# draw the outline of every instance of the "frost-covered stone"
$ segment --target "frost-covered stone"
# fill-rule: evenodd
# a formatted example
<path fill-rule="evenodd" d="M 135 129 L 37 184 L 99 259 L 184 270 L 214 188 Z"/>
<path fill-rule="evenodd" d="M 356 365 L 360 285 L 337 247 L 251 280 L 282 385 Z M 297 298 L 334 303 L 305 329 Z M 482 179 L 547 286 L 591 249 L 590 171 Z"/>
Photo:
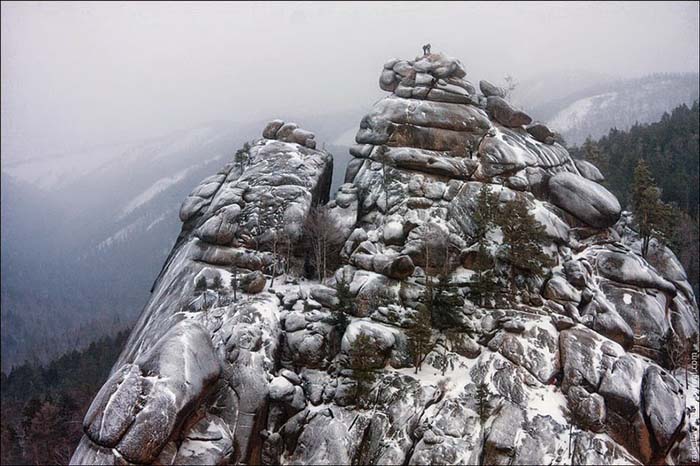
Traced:
<path fill-rule="evenodd" d="M 531 188 L 541 189 L 548 170 L 559 169 L 574 170 L 572 161 L 569 155 L 563 147 L 557 144 L 551 145 L 540 143 L 521 130 L 496 125 L 493 130 L 483 139 L 479 146 L 478 151 L 481 157 L 481 164 L 475 176 L 481 175 L 486 178 L 506 173 L 514 173 L 526 168 L 526 175 Z"/>
<path fill-rule="evenodd" d="M 596 391 L 606 370 L 611 369 L 617 359 L 625 353 L 620 346 L 600 336 L 595 332 L 584 327 L 578 326 L 561 332 L 559 340 L 563 373 L 562 388 L 566 393 L 571 386 L 580 386 L 591 392 Z"/>
<path fill-rule="evenodd" d="M 402 223 L 398 222 L 391 222 L 385 225 L 383 230 L 384 242 L 387 244 L 402 244 L 405 239 L 404 228 Z"/>
<path fill-rule="evenodd" d="M 594 432 L 600 432 L 604 430 L 606 418 L 606 409 L 605 402 L 602 396 L 596 393 L 590 393 L 582 387 L 576 386 L 572 386 L 568 393 L 568 400 L 571 411 L 577 421 L 579 421 L 582 427 L 589 429 Z"/>
<path fill-rule="evenodd" d="M 576 167 L 581 175 L 585 178 L 592 181 L 596 182 L 600 182 L 605 180 L 605 178 L 597 167 L 591 163 L 587 161 L 579 159 L 576 159 L 575 162 Z"/>
<path fill-rule="evenodd" d="M 641 360 L 629 355 L 624 355 L 615 362 L 614 366 L 607 371 L 602 378 L 598 391 L 605 399 L 607 407 L 622 414 L 632 413 L 640 408 L 642 385 L 642 378 L 644 374 L 644 365 Z"/>
<path fill-rule="evenodd" d="M 275 139 L 278 131 L 285 123 L 283 120 L 276 119 L 269 122 L 268 123 L 263 130 L 262 135 L 264 138 L 271 139 Z"/>
<path fill-rule="evenodd" d="M 532 118 L 524 112 L 513 107 L 501 97 L 497 96 L 491 96 L 487 98 L 487 110 L 492 114 L 494 119 L 504 126 L 511 128 L 519 127 L 530 124 L 532 122 Z"/>
<path fill-rule="evenodd" d="M 543 295 L 547 298 L 563 303 L 570 302 L 578 303 L 581 299 L 581 293 L 575 288 L 561 275 L 555 275 L 546 283 Z"/>
<path fill-rule="evenodd" d="M 252 294 L 260 293 L 264 289 L 266 282 L 266 277 L 259 271 L 255 271 L 240 277 L 240 285 L 243 290 L 247 293 Z"/>
<path fill-rule="evenodd" d="M 619 219 L 621 211 L 620 205 L 615 196 L 599 184 L 572 173 L 559 173 L 550 178 L 548 185 L 552 203 L 565 210 L 588 225 L 599 228 L 605 228 L 613 225 Z"/>
<path fill-rule="evenodd" d="M 337 307 L 339 303 L 337 296 L 336 290 L 333 288 L 320 285 L 315 285 L 310 290 L 310 295 L 317 301 L 322 305 L 328 308 L 333 309 Z"/>
<path fill-rule="evenodd" d="M 178 448 L 177 453 L 172 464 L 179 465 L 209 465 L 224 464 L 233 452 L 233 440 L 229 429 L 222 419 L 216 416 L 208 415 L 191 428 Z"/>
<path fill-rule="evenodd" d="M 643 381 L 643 396 L 645 413 L 648 419 L 653 434 L 659 446 L 664 449 L 670 445 L 683 419 L 684 401 L 684 393 L 680 385 L 670 374 L 655 366 L 649 366 L 645 373 Z"/>
<path fill-rule="evenodd" d="M 360 349 L 364 351 L 367 348 L 357 348 L 354 342 L 361 335 L 368 337 L 373 353 L 369 361 L 362 361 L 367 367 L 378 368 L 384 366 L 396 341 L 396 337 L 394 331 L 387 327 L 377 323 L 366 321 L 355 321 L 348 326 L 343 337 L 341 346 L 342 350 L 352 358 L 355 357 L 355 351 Z"/>
<path fill-rule="evenodd" d="M 555 140 L 554 139 L 556 135 L 545 125 L 541 123 L 534 123 L 527 126 L 526 131 L 531 135 L 537 140 L 543 143 L 548 144 L 553 144 Z M 578 166 L 578 160 L 577 162 L 577 168 Z"/>
<path fill-rule="evenodd" d="M 487 97 L 495 96 L 503 98 L 507 97 L 506 96 L 506 91 L 503 89 L 485 80 L 479 80 L 479 87 L 483 95 Z"/>
<path fill-rule="evenodd" d="M 136 360 L 136 364 L 149 376 L 155 376 L 155 380 L 149 380 L 150 388 L 144 401 L 134 400 L 140 409 L 115 448 L 127 459 L 132 462 L 145 463 L 153 461 L 163 447 L 178 422 L 188 415 L 194 401 L 203 396 L 220 373 L 220 366 L 215 355 L 210 336 L 198 323 L 182 321 L 171 328 L 155 345 L 150 351 Z"/>
<path fill-rule="evenodd" d="M 676 290 L 674 285 L 663 278 L 645 262 L 642 258 L 632 254 L 613 251 L 601 251 L 596 257 L 596 266 L 599 272 L 604 277 L 622 283 L 644 288 L 655 288 L 661 290 L 675 296 Z"/>
<path fill-rule="evenodd" d="M 270 382 L 269 391 L 269 396 L 271 400 L 277 401 L 281 401 L 289 399 L 293 397 L 295 390 L 294 386 L 287 378 L 283 377 L 276 377 Z"/>
<path fill-rule="evenodd" d="M 662 292 L 641 292 L 633 288 L 621 287 L 609 282 L 602 282 L 601 288 L 606 297 L 614 306 L 616 311 L 628 325 L 634 334 L 635 351 L 657 360 L 662 360 L 662 353 L 665 343 L 665 335 L 669 332 L 670 324 L 665 313 L 667 298 Z"/>
<path fill-rule="evenodd" d="M 133 421 L 137 408 L 137 402 L 142 393 L 143 380 L 139 367 L 132 364 L 127 364 L 114 373 L 100 390 L 93 401 L 85 417 L 83 427 L 86 433 L 95 443 L 108 447 L 115 446 L 126 430 Z"/>

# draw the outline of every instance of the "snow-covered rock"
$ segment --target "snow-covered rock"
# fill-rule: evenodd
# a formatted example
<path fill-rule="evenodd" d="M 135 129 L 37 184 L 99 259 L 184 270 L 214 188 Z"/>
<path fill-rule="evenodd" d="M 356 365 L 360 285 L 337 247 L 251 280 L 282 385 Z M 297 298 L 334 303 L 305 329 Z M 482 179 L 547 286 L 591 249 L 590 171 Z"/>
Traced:
<path fill-rule="evenodd" d="M 343 185 L 328 206 L 342 243 L 336 250 L 340 267 L 322 283 L 290 273 L 265 286 L 285 260 L 302 270 L 308 252 L 301 247 L 286 251 L 279 238 L 301 244 L 310 207 L 328 202 L 332 158 L 317 149 L 314 135 L 295 124 L 276 119 L 217 174 L 204 180 L 185 200 L 179 213 L 184 229 L 156 281 L 153 294 L 109 378 L 86 413 L 83 438 L 70 461 L 75 464 L 153 463 L 164 464 L 602 464 L 683 463 L 694 455 L 692 438 L 698 415 L 686 409 L 693 400 L 670 365 L 666 345 L 688 349 L 698 334 L 698 310 L 684 271 L 671 251 L 652 241 L 647 258 L 642 257 L 638 238 L 620 218 L 620 203 L 598 183 L 602 178 L 594 166 L 573 160 L 548 127 L 535 124 L 505 101 L 503 91 L 483 81 L 477 94 L 460 61 L 435 52 L 412 60 L 393 59 L 384 64 L 379 83 L 390 95 L 378 101 L 360 123 Z M 540 278 L 516 272 L 504 258 L 504 235 L 500 228 L 487 234 L 497 293 L 487 301 L 475 296 L 476 196 L 485 184 L 496 196 L 499 209 L 520 198 L 545 231 L 542 249 L 553 259 Z M 449 310 L 450 324 L 428 330 L 421 367 L 415 367 L 415 325 L 432 294 L 447 286 L 460 301 Z M 336 286 L 342 279 L 350 292 L 341 311 Z M 203 276 L 210 289 L 195 295 L 195 284 Z"/>
<path fill-rule="evenodd" d="M 621 210 L 620 205 L 615 196 L 599 184 L 572 173 L 559 173 L 550 178 L 548 185 L 552 202 L 588 225 L 598 228 L 604 228 L 614 225 L 620 217 Z"/>

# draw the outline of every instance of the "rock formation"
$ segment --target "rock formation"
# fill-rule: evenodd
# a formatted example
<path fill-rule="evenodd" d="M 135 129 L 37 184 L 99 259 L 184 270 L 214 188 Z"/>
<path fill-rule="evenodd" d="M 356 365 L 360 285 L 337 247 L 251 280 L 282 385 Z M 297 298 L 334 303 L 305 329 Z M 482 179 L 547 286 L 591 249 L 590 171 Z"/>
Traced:
<path fill-rule="evenodd" d="M 71 461 L 76 464 L 251 464 L 540 464 L 687 463 L 698 453 L 691 431 L 697 429 L 698 413 L 685 408 L 696 403 L 697 375 L 672 370 L 668 347 L 687 348 L 698 338 L 698 309 L 682 268 L 669 248 L 654 242 L 646 260 L 640 254 L 640 242 L 615 197 L 598 183 L 602 177 L 594 166 L 574 161 L 546 127 L 528 126 L 532 118 L 508 104 L 501 89 L 482 80 L 478 94 L 460 61 L 435 52 L 411 61 L 390 59 L 381 72 L 380 87 L 390 93 L 361 120 L 344 183 L 328 206 L 345 241 L 340 255 L 344 263 L 326 283 L 279 279 L 273 291 L 263 290 L 280 259 L 276 233 L 299 243 L 312 204 L 327 203 L 332 156 L 316 149 L 313 134 L 277 120 L 233 162 L 195 188 L 180 210 L 183 228 L 124 351 L 84 419 L 85 434 Z M 469 299 L 475 276 L 472 257 L 477 193 L 484 184 L 490 185 L 501 206 L 522 199 L 546 233 L 544 249 L 552 261 L 543 278 L 519 279 L 515 291 L 483 307 Z M 418 320 L 427 286 L 433 283 L 427 244 L 440 235 L 455 259 L 441 262 L 442 273 L 468 300 L 454 314 L 449 329 L 432 329 L 433 344 L 419 371 L 414 365 L 409 337 Z M 340 305 L 340 283 L 346 284 L 354 304 L 344 330 L 332 323 Z M 203 277 L 212 289 L 220 276 L 224 288 L 194 294 L 194 284 Z M 359 379 L 353 361 L 374 374 L 371 381 Z M 496 235 L 496 267 L 508 272 Z M 233 300 L 232 269 L 242 286 Z"/>

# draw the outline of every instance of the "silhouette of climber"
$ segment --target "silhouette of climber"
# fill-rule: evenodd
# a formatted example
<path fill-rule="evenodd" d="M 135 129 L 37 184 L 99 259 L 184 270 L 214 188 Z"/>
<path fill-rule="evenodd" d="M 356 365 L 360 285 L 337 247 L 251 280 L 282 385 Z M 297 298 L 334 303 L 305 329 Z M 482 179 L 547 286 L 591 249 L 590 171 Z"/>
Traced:
<path fill-rule="evenodd" d="M 424 56 L 426 56 L 430 54 L 431 45 L 429 43 L 427 44 L 422 46 L 423 50 Z"/>

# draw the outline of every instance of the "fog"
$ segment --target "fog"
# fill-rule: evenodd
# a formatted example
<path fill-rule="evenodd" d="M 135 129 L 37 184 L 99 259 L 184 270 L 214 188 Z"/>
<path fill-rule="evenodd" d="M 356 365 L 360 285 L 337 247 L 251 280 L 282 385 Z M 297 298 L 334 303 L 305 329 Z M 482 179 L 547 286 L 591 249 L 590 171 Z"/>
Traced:
<path fill-rule="evenodd" d="M 2 5 L 2 164 L 89 146 L 145 138 L 212 120 L 250 121 L 282 114 L 315 115 L 368 106 L 382 94 L 377 85 L 381 65 L 390 57 L 416 57 L 424 43 L 464 61 L 470 81 L 485 79 L 500 81 L 507 72 L 522 81 L 553 73 L 583 71 L 627 78 L 655 72 L 698 71 L 698 6 L 697 2 L 659 3 L 320 3 L 50 3 L 7 3 Z"/>

